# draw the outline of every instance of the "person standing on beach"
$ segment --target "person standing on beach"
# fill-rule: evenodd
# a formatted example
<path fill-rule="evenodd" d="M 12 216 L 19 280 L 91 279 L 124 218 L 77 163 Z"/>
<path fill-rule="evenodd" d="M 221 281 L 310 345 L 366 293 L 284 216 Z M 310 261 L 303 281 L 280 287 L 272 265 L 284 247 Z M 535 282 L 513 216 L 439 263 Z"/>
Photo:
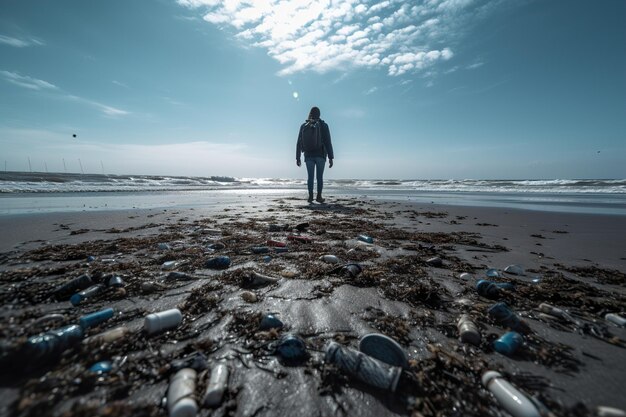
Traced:
<path fill-rule="evenodd" d="M 323 174 L 327 155 L 329 160 L 329 168 L 333 168 L 333 162 L 334 156 L 329 128 L 326 122 L 320 119 L 320 109 L 317 107 L 312 107 L 307 120 L 301 126 L 299 132 L 296 149 L 296 163 L 299 168 L 301 165 L 301 153 L 304 152 L 306 166 L 308 177 L 307 181 L 308 191 L 308 202 L 313 203 L 313 196 L 314 176 L 316 176 L 317 184 L 317 194 L 316 201 L 322 203 L 326 200 L 322 197 L 323 181 Z"/>

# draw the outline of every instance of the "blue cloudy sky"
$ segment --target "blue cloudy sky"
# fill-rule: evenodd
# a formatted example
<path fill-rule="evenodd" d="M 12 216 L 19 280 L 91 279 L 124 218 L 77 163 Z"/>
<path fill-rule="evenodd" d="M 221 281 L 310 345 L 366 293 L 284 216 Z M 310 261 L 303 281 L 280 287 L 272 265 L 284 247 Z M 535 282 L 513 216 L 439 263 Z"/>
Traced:
<path fill-rule="evenodd" d="M 337 163 L 326 175 L 335 178 L 626 178 L 626 2 L 622 0 L 416 0 L 322 1 L 270 0 L 107 0 L 3 0 L 0 15 L 0 160 L 10 170 L 28 170 L 28 157 L 34 171 L 61 171 L 80 172 L 79 158 L 85 172 L 107 173 L 296 178 L 305 176 L 304 169 L 295 167 L 295 142 L 298 129 L 313 104 L 319 106 L 332 131 Z"/>

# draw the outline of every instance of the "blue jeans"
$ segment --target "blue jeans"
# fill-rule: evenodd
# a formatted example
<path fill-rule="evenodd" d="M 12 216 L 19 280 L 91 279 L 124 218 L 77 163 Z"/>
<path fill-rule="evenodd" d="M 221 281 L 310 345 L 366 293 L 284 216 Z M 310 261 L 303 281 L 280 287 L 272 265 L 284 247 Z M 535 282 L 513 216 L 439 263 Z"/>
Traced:
<path fill-rule="evenodd" d="M 320 194 L 322 193 L 323 185 L 323 175 L 326 159 L 322 157 L 305 157 L 305 163 L 307 168 L 308 178 L 307 182 L 308 190 L 309 194 L 313 195 L 314 176 L 314 172 L 317 167 L 316 177 L 317 181 L 317 193 Z"/>

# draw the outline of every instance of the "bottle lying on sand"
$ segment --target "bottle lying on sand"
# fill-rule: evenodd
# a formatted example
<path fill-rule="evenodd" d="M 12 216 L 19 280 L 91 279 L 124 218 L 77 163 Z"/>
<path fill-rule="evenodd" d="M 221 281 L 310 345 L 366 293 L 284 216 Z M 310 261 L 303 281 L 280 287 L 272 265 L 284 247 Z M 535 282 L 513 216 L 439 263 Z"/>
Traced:
<path fill-rule="evenodd" d="M 505 303 L 499 302 L 490 307 L 487 313 L 496 320 L 495 321 L 517 332 L 525 334 L 530 332 L 529 326 L 514 313 Z"/>
<path fill-rule="evenodd" d="M 367 235 L 363 234 L 359 235 L 357 237 L 358 240 L 367 243 L 372 244 L 374 240 L 373 239 L 373 238 Z"/>
<path fill-rule="evenodd" d="M 182 321 L 182 313 L 177 308 L 172 309 L 150 314 L 145 317 L 144 324 L 144 328 L 148 334 L 153 334 L 177 327 Z"/>
<path fill-rule="evenodd" d="M 170 417 L 188 417 L 197 415 L 198 407 L 195 399 L 196 381 L 197 374 L 195 370 L 190 368 L 185 368 L 178 371 L 171 379 L 167 394 L 167 406 Z"/>
<path fill-rule="evenodd" d="M 605 319 L 619 326 L 624 327 L 626 326 L 626 318 L 614 313 L 610 313 L 605 315 Z"/>
<path fill-rule="evenodd" d="M 507 332 L 494 342 L 493 346 L 496 351 L 507 356 L 510 356 L 516 353 L 523 344 L 524 343 L 524 339 L 522 335 L 516 332 Z"/>
<path fill-rule="evenodd" d="M 85 335 L 82 327 L 74 324 L 50 331 L 40 335 L 31 337 L 24 343 L 12 358 L 11 363 L 7 363 L 8 367 L 18 366 L 22 369 L 27 372 L 46 366 L 53 365 L 58 362 L 65 351 L 79 344 Z"/>
<path fill-rule="evenodd" d="M 500 405 L 510 414 L 514 417 L 541 417 L 541 413 L 535 404 L 526 396 L 502 377 L 500 373 L 493 371 L 486 371 L 482 377 L 482 383 L 494 396 Z"/>
<path fill-rule="evenodd" d="M 228 386 L 228 381 L 229 371 L 228 366 L 224 363 L 220 362 L 212 369 L 203 400 L 204 406 L 214 408 L 212 407 L 217 407 L 221 404 L 224 393 Z"/>
<path fill-rule="evenodd" d="M 227 256 L 220 256 L 208 259 L 205 263 L 205 267 L 215 269 L 226 269 L 230 266 L 231 262 L 231 259 Z"/>
<path fill-rule="evenodd" d="M 56 289 L 53 293 L 54 298 L 59 301 L 63 301 L 68 300 L 71 296 L 77 292 L 87 288 L 94 284 L 90 276 L 86 274 L 84 274 L 67 282 L 60 287 Z"/>
<path fill-rule="evenodd" d="M 75 294 L 70 297 L 70 301 L 73 306 L 77 306 L 82 303 L 87 301 L 102 293 L 106 290 L 106 286 L 102 284 L 96 284 L 80 292 Z"/>
<path fill-rule="evenodd" d="M 326 346 L 324 361 L 335 365 L 342 371 L 362 382 L 375 387 L 393 392 L 396 390 L 402 371 L 400 367 L 394 367 L 358 351 L 342 346 L 335 342 L 331 342 Z"/>
<path fill-rule="evenodd" d="M 480 345 L 481 338 L 481 334 L 475 324 L 471 319 L 469 315 L 463 314 L 460 318 L 457 325 L 460 340 L 465 343 L 469 343 L 476 346 Z"/>
<path fill-rule="evenodd" d="M 87 315 L 85 315 L 79 318 L 79 325 L 84 329 L 96 326 L 100 324 L 113 317 L 115 311 L 111 308 L 107 308 Z"/>

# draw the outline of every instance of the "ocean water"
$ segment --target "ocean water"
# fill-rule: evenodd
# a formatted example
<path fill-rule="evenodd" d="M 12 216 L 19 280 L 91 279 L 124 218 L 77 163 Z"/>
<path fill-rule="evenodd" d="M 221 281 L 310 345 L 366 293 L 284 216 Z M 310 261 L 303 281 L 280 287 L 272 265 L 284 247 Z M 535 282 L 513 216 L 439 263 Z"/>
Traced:
<path fill-rule="evenodd" d="M 158 176 L 4 172 L 0 174 L 0 215 L 41 212 L 142 208 L 191 207 L 240 201 L 243 195 L 265 198 L 305 195 L 306 179 Z M 354 196 L 362 198 L 473 206 L 503 207 L 550 211 L 626 215 L 626 179 L 591 180 L 587 179 L 525 180 L 409 180 L 401 179 L 367 180 L 325 179 L 325 193 L 329 196 Z"/>

